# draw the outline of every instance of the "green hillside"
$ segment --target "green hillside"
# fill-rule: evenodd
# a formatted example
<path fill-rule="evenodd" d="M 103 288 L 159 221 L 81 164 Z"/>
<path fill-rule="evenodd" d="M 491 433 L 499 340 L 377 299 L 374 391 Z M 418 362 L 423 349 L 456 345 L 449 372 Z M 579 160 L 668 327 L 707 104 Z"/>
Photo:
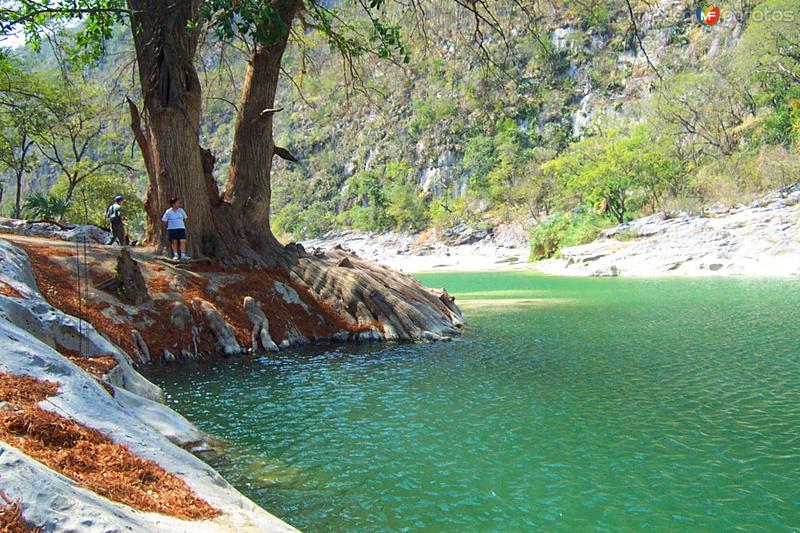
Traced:
<path fill-rule="evenodd" d="M 476 37 L 472 20 L 449 17 L 450 8 L 428 5 L 425 27 L 419 29 L 408 14 L 401 32 L 408 63 L 366 55 L 353 66 L 341 63 L 316 33 L 302 33 L 291 47 L 278 99 L 283 109 L 276 121 L 276 142 L 298 157 L 299 163 L 277 161 L 273 179 L 273 227 L 284 239 L 317 236 L 333 229 L 406 230 L 451 226 L 460 222 L 485 225 L 518 219 L 529 225 L 547 219 L 534 233 L 538 257 L 552 254 L 560 244 L 590 240 L 601 227 L 657 210 L 699 210 L 704 204 L 740 202 L 757 193 L 796 181 L 800 167 L 800 38 L 800 6 L 790 0 L 740 1 L 721 3 L 721 21 L 710 27 L 697 22 L 694 3 L 675 0 L 633 4 L 635 27 L 625 2 L 550 3 L 529 11 L 514 3 L 497 9 L 496 32 Z M 217 178 L 225 181 L 244 59 L 239 49 L 215 46 L 210 36 L 200 67 L 206 95 L 202 138 L 217 158 Z M 99 67 L 84 71 L 78 82 L 111 87 L 109 125 L 102 135 L 122 136 L 127 144 L 115 145 L 116 155 L 98 147 L 92 158 L 116 157 L 124 150 L 125 166 L 109 171 L 143 188 L 142 166 L 127 130 L 125 94 L 136 99 L 127 34 L 121 29 Z M 40 55 L 16 50 L 24 62 L 36 61 L 39 69 L 58 70 L 58 62 L 45 49 Z M 33 183 L 54 184 L 60 171 L 51 165 L 41 165 Z M 2 211 L 9 211 L 8 185 Z"/>

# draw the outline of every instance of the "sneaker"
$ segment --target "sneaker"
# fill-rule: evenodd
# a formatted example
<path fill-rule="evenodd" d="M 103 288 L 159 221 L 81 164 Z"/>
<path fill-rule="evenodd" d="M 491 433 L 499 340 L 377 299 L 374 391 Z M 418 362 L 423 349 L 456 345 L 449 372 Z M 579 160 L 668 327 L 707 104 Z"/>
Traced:
<path fill-rule="evenodd" d="M 189 260 L 192 258 L 188 255 L 184 254 L 182 256 L 182 260 Z"/>
<path fill-rule="evenodd" d="M 174 261 L 178 261 L 178 259 L 177 255 L 173 254 L 172 256 L 172 260 Z"/>

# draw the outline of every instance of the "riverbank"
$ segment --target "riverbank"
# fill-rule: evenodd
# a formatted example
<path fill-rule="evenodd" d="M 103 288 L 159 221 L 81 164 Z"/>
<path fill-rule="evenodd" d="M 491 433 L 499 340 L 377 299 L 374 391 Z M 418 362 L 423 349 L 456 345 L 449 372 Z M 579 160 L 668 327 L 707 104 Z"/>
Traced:
<path fill-rule="evenodd" d="M 209 438 L 184 418 L 162 404 L 164 393 L 136 370 L 149 365 L 177 365 L 187 360 L 233 357 L 250 352 L 268 352 L 316 342 L 358 342 L 384 340 L 444 340 L 461 331 L 460 311 L 445 291 L 428 290 L 415 279 L 365 261 L 340 249 L 312 256 L 296 245 L 286 246 L 294 261 L 290 266 L 267 269 L 225 268 L 205 262 L 174 263 L 158 256 L 153 249 L 103 246 L 92 228 L 61 229 L 15 221 L 8 227 L 0 220 L 0 229 L 14 232 L 0 237 L 0 410 L 0 517 L 15 517 L 12 525 L 39 528 L 49 531 L 296 531 L 247 499 L 192 453 L 209 450 Z"/>
<path fill-rule="evenodd" d="M 291 527 L 252 503 L 191 452 L 206 449 L 206 436 L 188 421 L 161 403 L 163 392 L 134 369 L 135 361 L 91 325 L 52 306 L 39 290 L 27 253 L 7 241 L 0 240 L 0 379 L 0 471 L 2 475 L 3 509 L 9 505 L 18 510 L 22 525 L 47 531 L 159 531 L 170 532 L 253 531 L 296 531 Z"/>
<path fill-rule="evenodd" d="M 478 271 L 528 269 L 532 266 L 527 263 L 530 251 L 527 231 L 521 223 L 511 223 L 488 229 L 473 228 L 463 224 L 447 230 L 430 229 L 419 233 L 402 233 L 398 232 L 376 233 L 353 230 L 329 233 L 320 238 L 302 241 L 307 250 L 325 250 L 340 246 L 355 253 L 360 257 L 404 272 L 451 271 Z"/>
<path fill-rule="evenodd" d="M 389 233 L 376 234 L 351 231 L 329 234 L 320 239 L 304 241 L 305 247 L 324 249 L 339 245 L 373 261 L 407 272 L 533 270 L 548 274 L 572 276 L 712 276 L 741 275 L 774 277 L 800 275 L 800 182 L 747 204 L 731 208 L 708 208 L 700 215 L 659 213 L 605 230 L 592 243 L 562 249 L 558 258 L 528 263 L 529 249 L 526 231 L 521 224 L 500 226 L 493 230 L 478 230 L 461 227 L 449 233 L 430 230 L 416 234 Z"/>
<path fill-rule="evenodd" d="M 800 275 L 800 182 L 747 204 L 731 208 L 708 208 L 701 217 L 683 213 L 672 215 L 661 213 L 629 222 L 604 231 L 593 243 L 562 249 L 560 258 L 540 262 L 533 265 L 537 270 L 551 274 L 589 276 L 717 276 L 736 275 L 778 277 Z"/>

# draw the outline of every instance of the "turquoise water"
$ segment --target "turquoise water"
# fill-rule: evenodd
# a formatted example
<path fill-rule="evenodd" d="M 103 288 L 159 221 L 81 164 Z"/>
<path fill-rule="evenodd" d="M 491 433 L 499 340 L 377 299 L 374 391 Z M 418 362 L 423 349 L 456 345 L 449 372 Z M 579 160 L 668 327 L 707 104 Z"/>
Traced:
<path fill-rule="evenodd" d="M 800 531 L 800 280 L 686 279 L 643 280 L 554 278 L 525 273 L 458 273 L 417 276 L 429 286 L 445 286 L 459 298 L 470 326 L 463 336 L 448 344 L 331 346 L 210 366 L 172 368 L 154 377 L 168 391 L 170 404 L 203 429 L 228 441 L 228 457 L 215 460 L 213 465 L 240 490 L 267 509 L 304 531 Z"/>

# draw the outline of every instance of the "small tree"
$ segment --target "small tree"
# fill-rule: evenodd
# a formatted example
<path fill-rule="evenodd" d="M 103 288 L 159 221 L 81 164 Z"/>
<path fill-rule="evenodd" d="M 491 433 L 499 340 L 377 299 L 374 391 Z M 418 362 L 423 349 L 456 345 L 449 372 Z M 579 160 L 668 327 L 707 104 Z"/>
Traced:
<path fill-rule="evenodd" d="M 369 225 L 368 229 L 381 229 L 385 218 L 385 210 L 388 203 L 383 188 L 379 174 L 373 171 L 365 171 L 351 178 L 347 182 L 350 188 L 351 193 L 363 208 L 369 209 Z"/>
<path fill-rule="evenodd" d="M 571 146 L 567 153 L 542 165 L 542 172 L 555 176 L 567 190 L 601 212 L 608 212 L 621 224 L 629 217 L 628 209 L 631 198 L 636 197 L 656 208 L 665 192 L 678 173 L 678 165 L 662 154 L 658 146 L 653 145 L 647 132 L 641 125 L 630 135 L 626 135 L 619 129 L 607 131 L 601 136 L 589 137 Z"/>
<path fill-rule="evenodd" d="M 18 119 L 25 114 L 16 112 L 14 113 L 4 113 L 0 118 L 0 165 L 13 174 L 15 186 L 15 199 L 12 215 L 16 218 L 21 218 L 22 206 L 22 192 L 23 178 L 25 174 L 35 168 L 37 161 L 36 155 L 31 151 L 34 145 L 33 136 L 28 122 Z"/>
<path fill-rule="evenodd" d="M 74 188 L 72 200 L 65 214 L 65 219 L 70 222 L 78 224 L 90 224 L 102 227 L 108 227 L 109 222 L 106 218 L 106 211 L 116 195 L 123 195 L 126 200 L 124 207 L 127 228 L 129 233 L 134 232 L 140 233 L 144 231 L 145 219 L 144 205 L 141 199 L 141 191 L 131 179 L 113 174 L 96 173 L 83 180 Z M 51 194 L 57 197 L 65 198 L 69 185 L 66 176 L 62 175 L 51 190 Z"/>
<path fill-rule="evenodd" d="M 84 181 L 109 166 L 121 164 L 118 156 L 98 157 L 102 144 L 108 142 L 106 135 L 111 118 L 109 111 L 96 104 L 90 89 L 85 88 L 78 95 L 68 80 L 59 80 L 48 84 L 46 96 L 40 101 L 46 113 L 46 126 L 38 130 L 35 140 L 41 154 L 58 168 L 66 180 L 66 189 L 63 197 L 68 202 L 72 200 L 75 189 Z"/>
<path fill-rule="evenodd" d="M 384 180 L 387 185 L 388 205 L 386 209 L 386 213 L 394 228 L 401 230 L 420 230 L 428 224 L 429 218 L 424 196 L 417 189 L 414 181 L 408 179 L 412 172 L 408 166 L 398 163 L 389 163 L 384 172 Z"/>
<path fill-rule="evenodd" d="M 3 57 L 0 61 L 0 167 L 12 173 L 15 185 L 15 196 L 12 214 L 15 218 L 22 218 L 22 189 L 24 175 L 36 167 L 38 161 L 33 149 L 36 135 L 44 125 L 44 118 L 41 111 L 39 79 L 23 71 L 20 66 Z"/>

